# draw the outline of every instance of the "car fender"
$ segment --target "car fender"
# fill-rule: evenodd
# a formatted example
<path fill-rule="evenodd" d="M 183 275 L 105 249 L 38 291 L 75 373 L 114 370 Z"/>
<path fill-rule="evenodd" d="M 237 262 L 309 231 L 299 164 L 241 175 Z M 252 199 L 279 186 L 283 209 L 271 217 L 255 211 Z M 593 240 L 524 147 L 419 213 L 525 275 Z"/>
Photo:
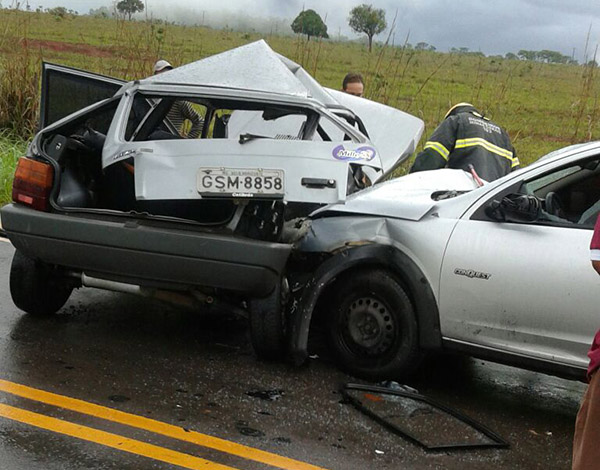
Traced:
<path fill-rule="evenodd" d="M 359 266 L 370 265 L 380 266 L 390 271 L 407 289 L 416 311 L 419 328 L 419 342 L 421 347 L 427 349 L 439 349 L 442 345 L 438 306 L 432 289 L 422 271 L 410 257 L 393 246 L 374 244 L 360 245 L 344 249 L 320 264 L 303 288 L 300 298 L 293 302 L 290 311 L 290 353 L 293 360 L 297 365 L 303 363 L 308 354 L 307 348 L 310 326 L 314 309 L 321 295 L 330 284 L 341 274 Z"/>

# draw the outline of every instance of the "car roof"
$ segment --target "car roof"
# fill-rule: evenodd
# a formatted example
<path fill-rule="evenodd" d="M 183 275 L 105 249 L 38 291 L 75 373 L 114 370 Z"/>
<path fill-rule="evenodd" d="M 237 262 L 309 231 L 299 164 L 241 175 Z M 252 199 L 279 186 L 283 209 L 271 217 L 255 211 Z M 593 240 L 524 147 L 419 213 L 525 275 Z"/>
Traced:
<path fill-rule="evenodd" d="M 161 85 L 172 86 L 194 86 L 201 85 L 206 88 L 214 87 L 220 89 L 242 90 L 289 97 L 294 102 L 313 99 L 326 106 L 340 106 L 338 102 L 334 99 L 298 64 L 274 52 L 263 39 L 231 50 L 202 59 L 138 81 L 141 88 L 161 88 Z"/>

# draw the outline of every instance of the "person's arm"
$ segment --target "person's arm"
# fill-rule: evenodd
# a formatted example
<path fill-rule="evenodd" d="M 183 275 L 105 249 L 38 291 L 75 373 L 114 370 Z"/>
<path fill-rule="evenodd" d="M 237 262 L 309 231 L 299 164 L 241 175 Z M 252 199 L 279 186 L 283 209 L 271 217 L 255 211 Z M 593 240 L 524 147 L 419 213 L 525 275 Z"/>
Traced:
<path fill-rule="evenodd" d="M 192 107 L 190 103 L 186 101 L 181 104 L 181 110 L 183 117 L 191 122 L 192 126 L 186 138 L 198 138 L 202 131 L 204 122 L 202 118 Z"/>
<path fill-rule="evenodd" d="M 435 130 L 425 145 L 423 151 L 418 154 L 409 173 L 421 171 L 443 168 L 447 165 L 450 152 L 454 149 L 456 140 L 457 120 L 455 116 L 451 116 L 443 121 Z"/>

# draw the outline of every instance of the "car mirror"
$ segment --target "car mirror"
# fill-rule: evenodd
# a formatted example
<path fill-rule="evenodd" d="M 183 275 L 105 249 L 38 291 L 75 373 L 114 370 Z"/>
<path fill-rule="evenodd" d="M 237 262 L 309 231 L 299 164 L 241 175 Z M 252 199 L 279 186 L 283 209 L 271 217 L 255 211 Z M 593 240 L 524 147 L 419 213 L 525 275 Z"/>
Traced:
<path fill-rule="evenodd" d="M 525 195 L 516 193 L 512 193 L 503 197 L 501 200 L 493 200 L 486 206 L 485 211 L 486 215 L 491 219 L 500 222 L 506 221 L 509 222 L 532 222 L 539 219 L 541 212 L 541 202 L 537 197 L 530 195 Z"/>

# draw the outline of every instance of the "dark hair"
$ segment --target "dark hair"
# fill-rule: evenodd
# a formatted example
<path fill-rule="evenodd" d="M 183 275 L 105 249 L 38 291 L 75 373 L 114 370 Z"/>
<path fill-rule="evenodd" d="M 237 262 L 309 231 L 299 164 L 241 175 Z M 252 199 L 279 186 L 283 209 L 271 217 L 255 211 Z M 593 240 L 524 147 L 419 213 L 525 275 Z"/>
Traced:
<path fill-rule="evenodd" d="M 364 85 L 363 76 L 359 73 L 350 72 L 344 77 L 342 85 L 342 89 L 345 90 L 347 87 L 348 83 L 360 83 Z"/>

